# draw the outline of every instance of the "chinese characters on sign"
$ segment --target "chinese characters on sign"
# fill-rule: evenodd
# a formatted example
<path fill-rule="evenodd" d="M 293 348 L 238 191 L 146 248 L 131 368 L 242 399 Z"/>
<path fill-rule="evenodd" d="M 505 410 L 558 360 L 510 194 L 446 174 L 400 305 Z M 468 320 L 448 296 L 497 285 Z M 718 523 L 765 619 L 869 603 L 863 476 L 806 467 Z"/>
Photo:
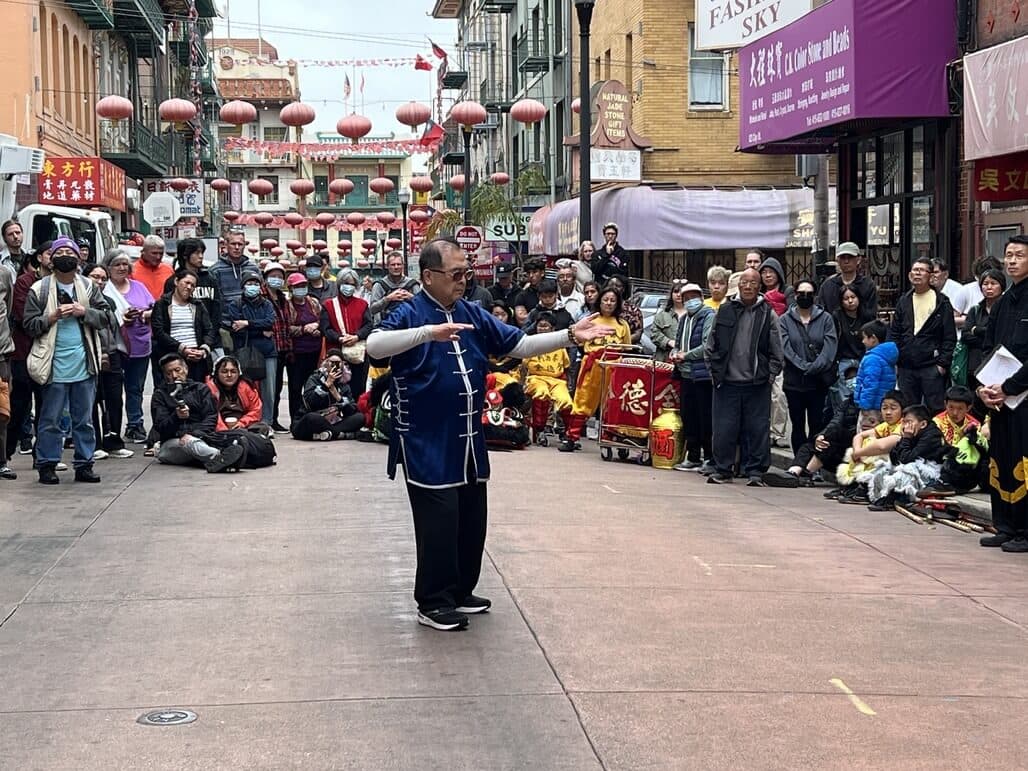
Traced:
<path fill-rule="evenodd" d="M 1028 79 L 1028 40 L 1020 38 L 964 57 L 964 83 L 965 91 L 964 114 L 965 158 L 974 160 L 1013 153 L 1028 149 L 1028 100 L 1024 99 L 1026 89 L 1018 87 Z"/>
<path fill-rule="evenodd" d="M 590 167 L 593 181 L 640 181 L 642 176 L 641 165 L 641 154 L 640 150 L 593 149 L 590 155 Z"/>
<path fill-rule="evenodd" d="M 181 217 L 186 218 L 192 217 L 201 218 L 205 217 L 204 208 L 204 186 L 202 178 L 189 178 L 190 187 L 183 191 L 173 190 L 170 186 L 170 179 L 143 179 L 143 194 L 144 198 L 155 192 L 169 192 L 179 199 L 181 206 Z"/>
<path fill-rule="evenodd" d="M 811 11 L 812 0 L 748 0 L 741 2 L 734 0 L 696 0 L 695 24 L 696 38 L 695 48 L 699 50 L 721 50 L 734 49 L 753 42 L 789 24 Z"/>
<path fill-rule="evenodd" d="M 641 379 L 635 379 L 637 380 L 625 382 L 622 387 L 619 397 L 620 408 L 624 412 L 628 412 L 637 416 L 649 415 L 649 400 L 647 397 L 647 389 Z"/>
<path fill-rule="evenodd" d="M 973 194 L 976 200 L 997 202 L 1028 199 L 1028 151 L 974 162 Z"/>
<path fill-rule="evenodd" d="M 50 157 L 45 160 L 39 179 L 38 199 L 40 203 L 65 206 L 104 207 L 120 211 L 125 211 L 125 175 L 122 169 L 99 157 Z"/>

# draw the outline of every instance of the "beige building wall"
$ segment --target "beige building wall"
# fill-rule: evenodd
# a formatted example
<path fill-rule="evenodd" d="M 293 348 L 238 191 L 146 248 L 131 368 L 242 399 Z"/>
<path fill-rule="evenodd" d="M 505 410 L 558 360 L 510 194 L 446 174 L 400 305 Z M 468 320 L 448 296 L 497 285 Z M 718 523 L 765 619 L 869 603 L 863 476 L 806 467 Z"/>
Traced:
<path fill-rule="evenodd" d="M 692 0 L 597 0 L 592 23 L 590 71 L 593 81 L 611 79 L 622 80 L 633 94 L 633 124 L 636 131 L 654 143 L 653 151 L 643 155 L 643 179 L 652 181 L 688 185 L 796 185 L 801 181 L 794 175 L 794 157 L 737 153 L 739 118 L 738 57 L 733 54 L 723 57 L 728 71 L 728 98 L 726 109 L 689 109 L 689 24 L 693 21 L 694 7 Z M 573 38 L 578 61 L 578 23 L 573 18 Z"/>
<path fill-rule="evenodd" d="M 0 110 L 0 132 L 15 136 L 22 145 L 42 147 L 49 155 L 96 155 L 96 80 L 93 34 L 78 15 L 61 3 L 44 1 L 37 4 L 11 3 L 0 4 L 0 26 L 5 32 L 5 42 L 0 48 L 0 71 L 3 75 L 0 91 L 4 107 Z"/>

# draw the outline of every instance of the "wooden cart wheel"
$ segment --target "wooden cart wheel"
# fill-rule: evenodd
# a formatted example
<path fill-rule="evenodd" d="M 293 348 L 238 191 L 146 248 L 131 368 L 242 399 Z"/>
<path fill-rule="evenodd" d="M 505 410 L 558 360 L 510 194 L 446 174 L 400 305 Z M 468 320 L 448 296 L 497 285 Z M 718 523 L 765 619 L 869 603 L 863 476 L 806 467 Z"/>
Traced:
<path fill-rule="evenodd" d="M 600 456 L 603 461 L 611 461 L 613 458 L 613 453 L 611 447 L 602 447 L 600 450 Z"/>

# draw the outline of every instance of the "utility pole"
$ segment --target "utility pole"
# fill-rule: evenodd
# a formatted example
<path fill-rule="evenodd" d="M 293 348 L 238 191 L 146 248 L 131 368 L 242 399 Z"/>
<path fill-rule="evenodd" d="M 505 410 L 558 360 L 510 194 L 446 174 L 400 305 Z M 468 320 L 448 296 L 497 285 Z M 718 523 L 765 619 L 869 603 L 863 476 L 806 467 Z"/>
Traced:
<path fill-rule="evenodd" d="M 817 160 L 817 170 L 814 189 L 814 237 L 813 252 L 815 276 L 819 283 L 826 278 L 829 249 L 829 156 L 825 154 L 814 156 Z"/>

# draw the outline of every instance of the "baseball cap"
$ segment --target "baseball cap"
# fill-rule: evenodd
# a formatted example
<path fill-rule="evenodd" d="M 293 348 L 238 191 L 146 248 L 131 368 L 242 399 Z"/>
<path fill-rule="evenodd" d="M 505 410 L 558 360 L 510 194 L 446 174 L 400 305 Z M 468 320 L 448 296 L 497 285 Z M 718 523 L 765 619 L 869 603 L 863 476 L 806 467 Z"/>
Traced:
<path fill-rule="evenodd" d="M 510 275 L 513 271 L 513 266 L 508 263 L 502 263 L 496 266 L 496 273 L 497 277 Z"/>
<path fill-rule="evenodd" d="M 263 273 L 266 275 L 273 271 L 281 271 L 284 275 L 285 269 L 282 265 L 275 261 L 268 261 L 263 267 Z"/>
<path fill-rule="evenodd" d="M 300 272 L 290 274 L 287 280 L 287 285 L 292 286 L 308 283 L 306 277 Z"/>
<path fill-rule="evenodd" d="M 680 287 L 679 292 L 681 294 L 687 292 L 694 292 L 698 293 L 702 296 L 702 289 L 698 284 L 694 283 L 687 283 Z"/>
<path fill-rule="evenodd" d="M 853 242 L 841 242 L 836 249 L 836 259 L 840 256 L 852 256 L 856 257 L 860 256 L 861 251 L 857 244 Z"/>

